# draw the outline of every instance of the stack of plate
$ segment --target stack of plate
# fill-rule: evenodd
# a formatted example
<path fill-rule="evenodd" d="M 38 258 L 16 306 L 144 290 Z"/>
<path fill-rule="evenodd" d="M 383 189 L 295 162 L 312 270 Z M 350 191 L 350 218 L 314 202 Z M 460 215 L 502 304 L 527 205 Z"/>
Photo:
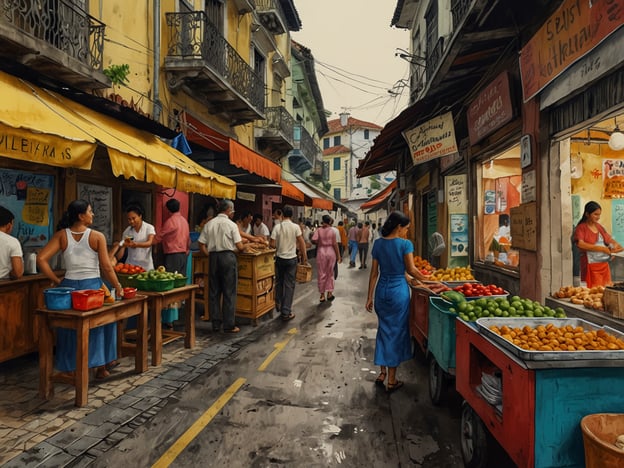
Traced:
<path fill-rule="evenodd" d="M 476 389 L 483 398 L 489 403 L 496 406 L 500 405 L 502 402 L 502 383 L 500 377 L 499 377 L 485 373 L 482 373 L 481 383 Z"/>

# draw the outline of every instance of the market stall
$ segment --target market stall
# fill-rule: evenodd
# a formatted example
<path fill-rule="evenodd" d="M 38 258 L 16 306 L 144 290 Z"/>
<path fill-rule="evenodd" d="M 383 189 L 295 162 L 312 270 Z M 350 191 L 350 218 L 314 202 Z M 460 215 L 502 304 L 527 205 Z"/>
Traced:
<path fill-rule="evenodd" d="M 469 466 L 484 466 L 488 453 L 486 429 L 519 467 L 584 467 L 583 443 L 580 421 L 586 414 L 620 412 L 622 408 L 622 391 L 624 387 L 624 350 L 612 351 L 565 351 L 555 352 L 525 351 L 490 331 L 492 324 L 513 323 L 519 327 L 541 323 L 543 327 L 549 322 L 559 327 L 565 323 L 597 331 L 599 326 L 576 319 L 536 319 L 526 318 L 504 319 L 477 319 L 477 328 L 460 320 L 456 320 L 456 388 L 465 400 L 462 407 L 461 446 L 465 464 Z M 614 330 L 607 331 L 621 339 L 622 335 Z"/>

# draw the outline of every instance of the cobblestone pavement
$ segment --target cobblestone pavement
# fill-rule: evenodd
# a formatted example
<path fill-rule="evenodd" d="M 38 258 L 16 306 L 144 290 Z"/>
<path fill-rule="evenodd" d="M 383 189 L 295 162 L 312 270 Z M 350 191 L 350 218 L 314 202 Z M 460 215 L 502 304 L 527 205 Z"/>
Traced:
<path fill-rule="evenodd" d="M 184 349 L 184 340 L 180 339 L 163 346 L 163 365 L 156 367 L 150 366 L 143 374 L 134 374 L 134 357 L 125 357 L 119 360 L 120 365 L 111 371 L 111 376 L 104 380 L 94 380 L 91 374 L 87 405 L 80 408 L 74 406 L 75 390 L 69 385 L 55 383 L 55 395 L 49 402 L 38 397 L 38 357 L 37 353 L 0 364 L 0 464 L 7 467 L 44 466 L 86 466 L 101 453 L 118 442 L 139 425 L 144 424 L 166 404 L 168 397 L 229 355 L 235 352 L 249 340 L 257 339 L 260 334 L 255 332 L 270 323 L 272 317 L 271 313 L 259 318 L 257 327 L 243 323 L 241 333 L 236 335 L 212 333 L 210 322 L 203 322 L 198 318 L 196 325 L 196 346 L 192 349 Z"/>

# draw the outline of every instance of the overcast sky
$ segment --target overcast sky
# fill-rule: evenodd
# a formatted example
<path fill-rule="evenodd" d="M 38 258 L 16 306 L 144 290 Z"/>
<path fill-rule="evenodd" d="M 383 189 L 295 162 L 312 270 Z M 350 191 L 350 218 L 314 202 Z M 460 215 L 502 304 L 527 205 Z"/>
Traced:
<path fill-rule="evenodd" d="M 402 95 L 394 98 L 387 90 L 402 79 L 408 80 L 409 68 L 407 62 L 395 56 L 395 48 L 409 49 L 409 31 L 389 27 L 398 1 L 394 0 L 294 0 L 302 23 L 301 31 L 291 33 L 293 39 L 311 50 L 316 62 L 316 73 L 325 108 L 333 113 L 328 119 L 338 118 L 342 108 L 347 108 L 352 117 L 378 124 L 382 126 L 401 112 L 408 105 L 409 87 L 400 88 Z"/>

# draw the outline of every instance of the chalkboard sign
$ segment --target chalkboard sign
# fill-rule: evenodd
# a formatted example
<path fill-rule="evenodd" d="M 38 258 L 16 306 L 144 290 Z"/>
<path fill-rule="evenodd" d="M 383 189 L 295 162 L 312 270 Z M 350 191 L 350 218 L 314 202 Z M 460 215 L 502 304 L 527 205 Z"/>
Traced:
<path fill-rule="evenodd" d="M 13 230 L 11 234 L 19 240 L 22 245 L 23 250 L 32 250 L 45 246 L 54 232 L 53 212 L 52 214 L 54 195 L 54 176 L 17 170 L 0 169 L 0 204 L 12 212 L 15 217 Z"/>
<path fill-rule="evenodd" d="M 108 244 L 112 243 L 113 228 L 112 221 L 112 188 L 104 186 L 82 183 L 77 183 L 78 198 L 90 202 L 94 215 L 93 223 L 91 228 L 104 234 Z"/>
<path fill-rule="evenodd" d="M 530 202 L 510 209 L 512 246 L 515 248 L 536 251 L 537 249 L 537 207 L 536 202 Z"/>

